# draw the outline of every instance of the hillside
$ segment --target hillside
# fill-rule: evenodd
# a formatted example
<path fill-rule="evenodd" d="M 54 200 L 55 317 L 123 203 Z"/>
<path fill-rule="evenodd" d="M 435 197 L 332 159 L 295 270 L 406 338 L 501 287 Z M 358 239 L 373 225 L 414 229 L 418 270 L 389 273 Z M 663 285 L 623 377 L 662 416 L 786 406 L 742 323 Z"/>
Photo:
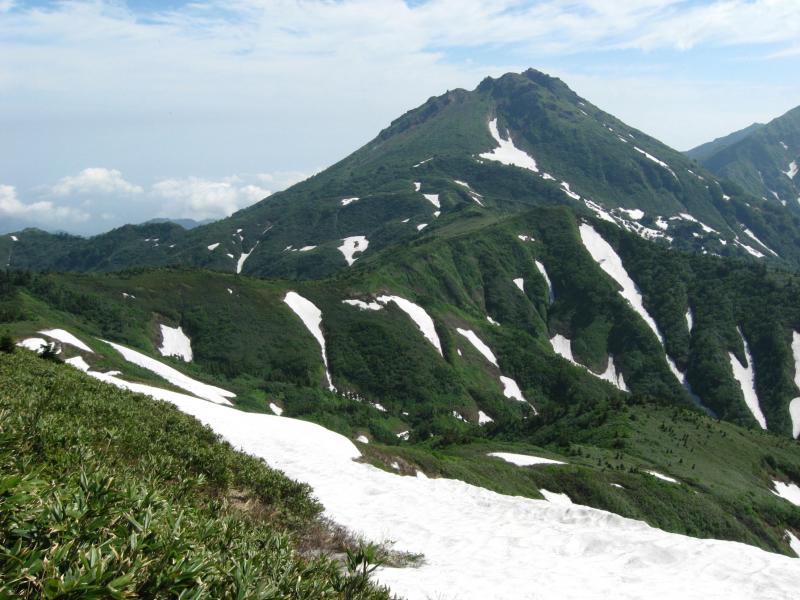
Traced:
<path fill-rule="evenodd" d="M 702 163 L 711 156 L 740 141 L 756 131 L 764 127 L 762 123 L 754 123 L 742 129 L 722 137 L 714 139 L 713 141 L 702 144 L 685 152 L 688 157 Z"/>
<path fill-rule="evenodd" d="M 430 100 L 394 121 L 371 142 L 336 164 L 309 179 L 222 220 L 186 231 L 177 227 L 129 226 L 89 239 L 24 232 L 0 238 L 0 253 L 12 267 L 42 270 L 111 271 L 126 267 L 184 265 L 263 276 L 318 278 L 347 268 L 355 260 L 412 242 L 429 230 L 478 214 L 497 216 L 538 206 L 567 205 L 580 214 L 593 214 L 640 236 L 678 249 L 727 256 L 750 256 L 794 267 L 800 266 L 800 216 L 777 203 L 748 195 L 702 168 L 692 160 L 580 98 L 562 82 L 532 69 L 523 73 L 485 79 L 474 91 L 454 90 Z"/>
<path fill-rule="evenodd" d="M 0 466 L 0 548 L 0 596 L 12 598 L 73 597 L 121 598 L 200 597 L 255 599 L 280 597 L 311 600 L 349 598 L 377 599 L 390 597 L 354 570 L 342 573 L 339 565 L 325 557 L 312 558 L 309 550 L 349 550 L 358 557 L 356 548 L 316 548 L 324 539 L 319 518 L 321 509 L 307 486 L 292 481 L 255 458 L 237 452 L 206 427 L 167 404 L 97 382 L 70 367 L 43 360 L 24 350 L 0 355 Z M 297 552 L 303 543 L 307 546 L 306 557 Z"/>
<path fill-rule="evenodd" d="M 61 339 L 62 357 L 96 374 L 121 371 L 124 376 L 103 378 L 121 385 L 126 381 L 152 386 L 195 396 L 250 411 L 271 412 L 312 420 L 375 449 L 374 459 L 388 469 L 398 459 L 430 473 L 456 477 L 500 491 L 540 498 L 539 488 L 567 493 L 573 501 L 643 519 L 666 530 L 745 541 L 769 549 L 785 549 L 784 530 L 797 530 L 797 511 L 771 494 L 772 481 L 799 481 L 800 455 L 794 438 L 800 433 L 800 392 L 796 385 L 799 318 L 796 301 L 797 276 L 760 265 L 674 252 L 599 220 L 578 221 L 567 208 L 538 209 L 488 222 L 482 214 L 442 228 L 403 250 L 365 260 L 343 274 L 319 281 L 269 281 L 192 269 L 139 270 L 110 275 L 13 275 L 5 281 L 0 315 L 16 339 L 49 337 L 39 332 L 62 328 L 80 337 L 84 350 Z M 576 466 L 557 475 L 502 472 L 486 451 L 560 455 Z M 692 483 L 680 497 L 645 484 L 648 469 Z M 611 475 L 623 477 L 626 489 L 641 489 L 641 494 L 623 501 L 606 490 Z M 610 274 L 597 260 L 621 266 Z M 745 428 L 718 423 L 708 413 Z M 739 450 L 726 446 L 736 438 Z M 764 426 L 777 435 L 758 432 Z"/>
<path fill-rule="evenodd" d="M 800 106 L 764 125 L 751 131 L 736 142 L 716 149 L 703 157 L 697 157 L 704 167 L 719 176 L 727 179 L 743 188 L 746 192 L 761 198 L 774 205 L 784 206 L 796 213 L 800 212 L 800 206 L 797 201 L 800 196 L 800 181 L 796 176 L 800 162 Z"/>

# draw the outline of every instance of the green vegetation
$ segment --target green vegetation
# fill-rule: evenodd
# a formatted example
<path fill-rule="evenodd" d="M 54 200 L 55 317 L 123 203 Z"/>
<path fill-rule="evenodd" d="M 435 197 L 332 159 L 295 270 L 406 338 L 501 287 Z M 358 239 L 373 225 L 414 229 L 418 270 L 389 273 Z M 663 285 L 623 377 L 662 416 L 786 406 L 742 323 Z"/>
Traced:
<path fill-rule="evenodd" d="M 169 405 L 99 383 L 70 368 L 37 358 L 27 351 L 0 355 L 0 553 L 0 596 L 22 598 L 307 598 L 377 599 L 389 596 L 367 580 L 378 554 L 372 549 L 345 548 L 350 558 L 345 568 L 325 557 L 307 558 L 296 551 L 301 543 L 310 550 L 333 550 L 314 547 L 320 526 L 317 521 L 320 509 L 306 486 L 293 482 L 256 459 L 235 451 L 204 426 Z"/>

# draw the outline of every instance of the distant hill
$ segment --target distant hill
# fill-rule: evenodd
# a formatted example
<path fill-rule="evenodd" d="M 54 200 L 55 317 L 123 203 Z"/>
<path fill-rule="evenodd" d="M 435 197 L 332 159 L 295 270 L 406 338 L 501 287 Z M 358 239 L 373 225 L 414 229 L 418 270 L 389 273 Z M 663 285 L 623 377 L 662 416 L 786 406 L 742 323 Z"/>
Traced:
<path fill-rule="evenodd" d="M 153 218 L 141 224 L 145 225 L 169 223 L 173 223 L 179 225 L 185 229 L 189 230 L 215 222 L 215 219 L 206 219 L 198 221 L 190 218 Z"/>
<path fill-rule="evenodd" d="M 712 155 L 734 144 L 760 129 L 765 125 L 758 123 L 754 123 L 745 128 L 714 140 L 703 144 L 685 152 L 685 154 L 691 158 L 702 162 Z"/>

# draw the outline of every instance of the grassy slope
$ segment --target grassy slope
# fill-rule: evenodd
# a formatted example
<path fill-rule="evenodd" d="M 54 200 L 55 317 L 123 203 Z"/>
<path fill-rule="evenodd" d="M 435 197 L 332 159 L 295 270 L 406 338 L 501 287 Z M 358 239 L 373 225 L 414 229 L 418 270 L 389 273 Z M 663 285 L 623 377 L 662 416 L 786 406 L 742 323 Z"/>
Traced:
<path fill-rule="evenodd" d="M 388 598 L 387 593 L 344 573 L 328 558 L 304 559 L 294 550 L 297 543 L 314 524 L 320 510 L 306 485 L 296 484 L 256 459 L 235 451 L 207 428 L 168 405 L 100 383 L 71 368 L 40 359 L 26 351 L 0 355 L 0 466 L 0 594 L 16 597 L 141 597 L 332 598 Z"/>

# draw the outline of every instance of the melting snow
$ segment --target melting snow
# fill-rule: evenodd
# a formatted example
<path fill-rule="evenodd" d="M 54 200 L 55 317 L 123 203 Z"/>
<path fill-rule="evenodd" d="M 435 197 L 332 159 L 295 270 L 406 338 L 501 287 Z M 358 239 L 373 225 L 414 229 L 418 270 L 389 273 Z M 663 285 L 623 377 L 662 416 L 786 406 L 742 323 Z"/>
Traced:
<path fill-rule="evenodd" d="M 10 236 L 10 237 L 13 242 L 17 242 L 19 241 L 17 237 L 13 235 Z"/>
<path fill-rule="evenodd" d="M 437 194 L 423 194 L 423 195 L 435 208 L 439 209 L 441 206 L 440 207 L 439 195 Z"/>
<path fill-rule="evenodd" d="M 377 311 L 383 309 L 382 305 L 377 302 L 367 302 L 357 299 L 347 299 L 342 301 L 345 305 L 346 304 L 357 307 L 362 310 L 368 310 Z"/>
<path fill-rule="evenodd" d="M 744 346 L 744 350 L 747 363 L 747 367 L 740 363 L 734 354 L 729 352 L 729 357 L 734 378 L 738 381 L 746 404 L 752 414 L 762 428 L 767 430 L 766 420 L 761 410 L 759 400 L 755 389 L 753 361 L 750 352 L 748 344 L 738 326 L 737 330 Z"/>
<path fill-rule="evenodd" d="M 743 232 L 765 249 L 773 255 L 773 256 L 778 257 L 778 254 L 761 241 L 750 229 L 744 227 Z"/>
<path fill-rule="evenodd" d="M 616 221 L 603 207 L 596 203 L 588 199 L 584 199 L 585 205 L 597 215 L 601 219 L 619 225 Z"/>
<path fill-rule="evenodd" d="M 496 367 L 498 367 L 497 359 L 489 347 L 476 335 L 474 331 L 460 328 L 457 328 L 457 332 L 466 338 L 486 359 L 489 362 Z"/>
<path fill-rule="evenodd" d="M 622 373 L 617 373 L 613 356 L 609 355 L 606 370 L 601 374 L 597 374 L 590 370 L 590 372 L 602 379 L 607 381 L 622 391 L 628 392 L 629 391 L 624 380 Z"/>
<path fill-rule="evenodd" d="M 677 175 L 675 173 L 668 164 L 654 156 L 650 154 L 644 150 L 634 145 L 635 150 L 643 155 L 650 160 L 661 166 L 670 172 L 672 176 L 678 179 Z"/>
<path fill-rule="evenodd" d="M 568 464 L 562 461 L 540 457 L 529 455 L 501 452 L 492 452 L 487 454 L 489 456 L 496 457 L 518 466 L 527 466 L 547 464 Z"/>
<path fill-rule="evenodd" d="M 621 260 L 614 250 L 593 227 L 583 222 L 580 226 L 580 234 L 584 245 L 592 257 L 606 273 L 612 277 L 622 288 L 619 292 L 622 297 L 626 299 L 651 329 L 663 346 L 663 339 L 655 322 L 643 306 L 643 300 L 637 286 L 629 276 L 623 265 Z"/>
<path fill-rule="evenodd" d="M 503 393 L 505 397 L 522 402 L 527 402 L 515 380 L 506 376 L 500 376 L 500 380 L 504 387 Z"/>
<path fill-rule="evenodd" d="M 798 166 L 796 161 L 792 161 L 789 166 L 788 170 L 784 174 L 791 179 L 795 179 L 794 178 L 800 170 Z"/>
<path fill-rule="evenodd" d="M 341 204 L 342 206 L 346 206 L 350 204 L 359 200 L 359 197 L 352 197 L 350 198 L 345 198 L 341 200 Z"/>
<path fill-rule="evenodd" d="M 753 256 L 757 258 L 764 258 L 764 254 L 748 245 L 745 244 L 739 240 L 738 236 L 734 239 L 734 243 L 742 248 L 747 252 Z"/>
<path fill-rule="evenodd" d="M 351 266 L 358 258 L 354 258 L 354 254 L 366 252 L 369 242 L 365 236 L 352 236 L 342 239 L 342 245 L 337 248 L 343 255 L 348 265 Z"/>
<path fill-rule="evenodd" d="M 524 293 L 524 282 L 523 278 L 517 278 L 513 279 L 514 286 L 515 284 L 519 289 L 521 291 Z"/>
<path fill-rule="evenodd" d="M 554 300 L 554 296 L 553 287 L 551 281 L 543 264 L 539 260 L 534 260 L 535 264 L 545 281 L 548 289 L 548 299 L 550 304 L 552 304 Z"/>
<path fill-rule="evenodd" d="M 118 344 L 105 340 L 101 340 L 119 352 L 126 361 L 146 369 L 158 375 L 170 383 L 193 394 L 198 397 L 218 404 L 227 405 L 231 404 L 228 399 L 237 396 L 232 392 L 203 383 L 193 379 L 175 369 L 139 352 Z M 139 386 L 141 385 L 122 382 L 129 386 Z M 160 392 L 169 392 L 160 388 L 154 388 Z M 153 386 L 140 386 L 147 389 Z M 110 374 L 97 374 L 107 376 Z"/>
<path fill-rule="evenodd" d="M 162 343 L 158 350 L 162 356 L 175 356 L 187 362 L 192 362 L 193 356 L 190 339 L 182 330 L 180 326 L 176 328 L 171 327 L 161 324 L 160 326 L 162 337 Z"/>
<path fill-rule="evenodd" d="M 412 168 L 416 168 L 432 160 L 433 158 L 434 157 L 430 157 L 426 159 L 425 159 L 414 165 L 413 166 Z"/>
<path fill-rule="evenodd" d="M 279 406 L 276 404 L 271 402 L 269 405 L 270 410 L 276 415 L 280 417 L 283 413 L 283 409 Z"/>
<path fill-rule="evenodd" d="M 800 333 L 796 332 L 792 332 L 792 349 L 795 366 L 794 382 L 797 388 L 800 389 Z M 800 396 L 791 400 L 789 407 L 790 415 L 792 423 L 793 437 L 796 438 L 800 437 Z"/>
<path fill-rule="evenodd" d="M 72 334 L 62 329 L 53 329 L 51 330 L 45 330 L 39 331 L 39 333 L 54 339 L 60 342 L 71 345 L 83 351 L 91 353 L 94 352 L 85 343 Z"/>
<path fill-rule="evenodd" d="M 211 251 L 215 250 L 220 244 L 219 242 L 215 243 L 214 243 L 207 246 L 208 250 Z"/>
<path fill-rule="evenodd" d="M 556 353 L 574 364 L 577 364 L 573 356 L 571 349 L 571 340 L 560 334 L 555 334 L 550 340 L 551 346 Z"/>
<path fill-rule="evenodd" d="M 369 443 L 369 439 L 364 435 L 359 435 L 356 439 L 356 441 L 365 444 Z"/>
<path fill-rule="evenodd" d="M 539 489 L 540 492 L 547 502 L 557 505 L 562 506 L 568 506 L 573 505 L 572 501 L 567 494 L 563 493 L 557 493 L 549 491 L 545 489 Z"/>
<path fill-rule="evenodd" d="M 429 224 L 425 223 L 421 223 L 423 224 L 418 224 L 416 227 L 417 230 L 420 231 L 424 229 Z"/>
<path fill-rule="evenodd" d="M 645 472 L 659 479 L 672 483 L 680 483 L 676 479 L 651 470 L 646 470 Z"/>
<path fill-rule="evenodd" d="M 329 391 L 335 391 L 328 368 L 328 361 L 326 351 L 326 344 L 324 336 L 321 329 L 322 313 L 313 303 L 294 291 L 289 291 L 284 298 L 284 301 L 301 320 L 308 330 L 320 345 Z"/>
<path fill-rule="evenodd" d="M 480 409 L 478 413 L 479 425 L 485 425 L 485 424 L 493 422 L 494 420 L 489 416 L 481 410 Z"/>
<path fill-rule="evenodd" d="M 788 146 L 782 141 L 779 142 L 779 143 L 783 148 L 784 150 L 788 150 Z"/>
<path fill-rule="evenodd" d="M 392 301 L 413 320 L 424 336 L 436 349 L 442 356 L 442 349 L 435 327 L 434 321 L 422 307 L 399 296 L 393 296 L 386 295 L 377 297 L 377 301 L 384 305 Z"/>
<path fill-rule="evenodd" d="M 377 579 L 408 600 L 437 598 L 525 600 L 531 598 L 570 600 L 610 597 L 620 600 L 648 598 L 699 600 L 713 596 L 734 600 L 770 597 L 794 598 L 800 573 L 798 560 L 739 543 L 672 534 L 611 513 L 578 505 L 562 505 L 522 497 L 504 495 L 446 478 L 403 477 L 355 460 L 362 455 L 350 440 L 315 424 L 284 417 L 246 413 L 183 396 L 169 398 L 179 409 L 198 418 L 234 446 L 265 460 L 269 465 L 311 486 L 332 521 L 374 542 L 393 539 L 396 550 L 422 553 L 426 559 L 420 567 L 378 569 Z"/>
<path fill-rule="evenodd" d="M 89 364 L 85 361 L 83 357 L 79 356 L 76 356 L 63 361 L 67 364 L 84 372 L 88 372 L 90 368 Z"/>
<path fill-rule="evenodd" d="M 42 338 L 34 337 L 25 339 L 17 343 L 16 345 L 38 353 L 41 353 L 51 344 Z"/>
<path fill-rule="evenodd" d="M 773 480 L 773 485 L 775 488 L 774 494 L 800 507 L 800 486 L 793 483 L 786 483 L 775 480 Z"/>
<path fill-rule="evenodd" d="M 580 195 L 570 190 L 570 185 L 568 182 L 562 181 L 560 185 L 565 194 L 571 198 L 575 200 L 579 200 L 581 199 Z"/>
<path fill-rule="evenodd" d="M 790 547 L 795 553 L 800 558 L 800 539 L 799 539 L 789 531 L 787 529 L 786 534 L 788 538 Z"/>
<path fill-rule="evenodd" d="M 421 190 L 421 182 L 413 182 L 414 188 L 415 191 L 418 192 Z"/>
<path fill-rule="evenodd" d="M 678 215 L 670 218 L 671 220 L 678 219 L 682 219 L 691 222 L 695 223 L 700 226 L 702 230 L 706 233 L 714 233 L 718 234 L 719 232 L 707 225 L 700 221 L 690 214 L 686 213 L 679 213 Z"/>
<path fill-rule="evenodd" d="M 501 324 L 495 320 L 490 316 L 487 315 L 486 318 L 489 323 L 493 325 L 498 326 Z"/>
<path fill-rule="evenodd" d="M 685 318 L 687 326 L 687 329 L 691 332 L 693 329 L 693 314 L 691 308 L 692 307 L 688 307 L 686 312 L 685 314 Z"/>
<path fill-rule="evenodd" d="M 489 129 L 492 136 L 499 146 L 490 152 L 480 154 L 480 157 L 485 159 L 499 162 L 506 165 L 516 166 L 538 173 L 539 170 L 535 160 L 529 155 L 515 146 L 509 134 L 508 140 L 504 140 L 500 135 L 497 125 L 497 117 L 489 122 Z"/>
<path fill-rule="evenodd" d="M 642 210 L 638 209 L 628 209 L 620 207 L 618 210 L 628 215 L 628 217 L 634 220 L 639 220 L 643 218 L 645 214 Z"/>
<path fill-rule="evenodd" d="M 249 257 L 258 245 L 259 242 L 256 242 L 250 250 L 250 251 L 246 253 L 242 252 L 237 262 L 236 271 L 237 275 L 241 273 L 243 266 L 245 262 Z"/>

